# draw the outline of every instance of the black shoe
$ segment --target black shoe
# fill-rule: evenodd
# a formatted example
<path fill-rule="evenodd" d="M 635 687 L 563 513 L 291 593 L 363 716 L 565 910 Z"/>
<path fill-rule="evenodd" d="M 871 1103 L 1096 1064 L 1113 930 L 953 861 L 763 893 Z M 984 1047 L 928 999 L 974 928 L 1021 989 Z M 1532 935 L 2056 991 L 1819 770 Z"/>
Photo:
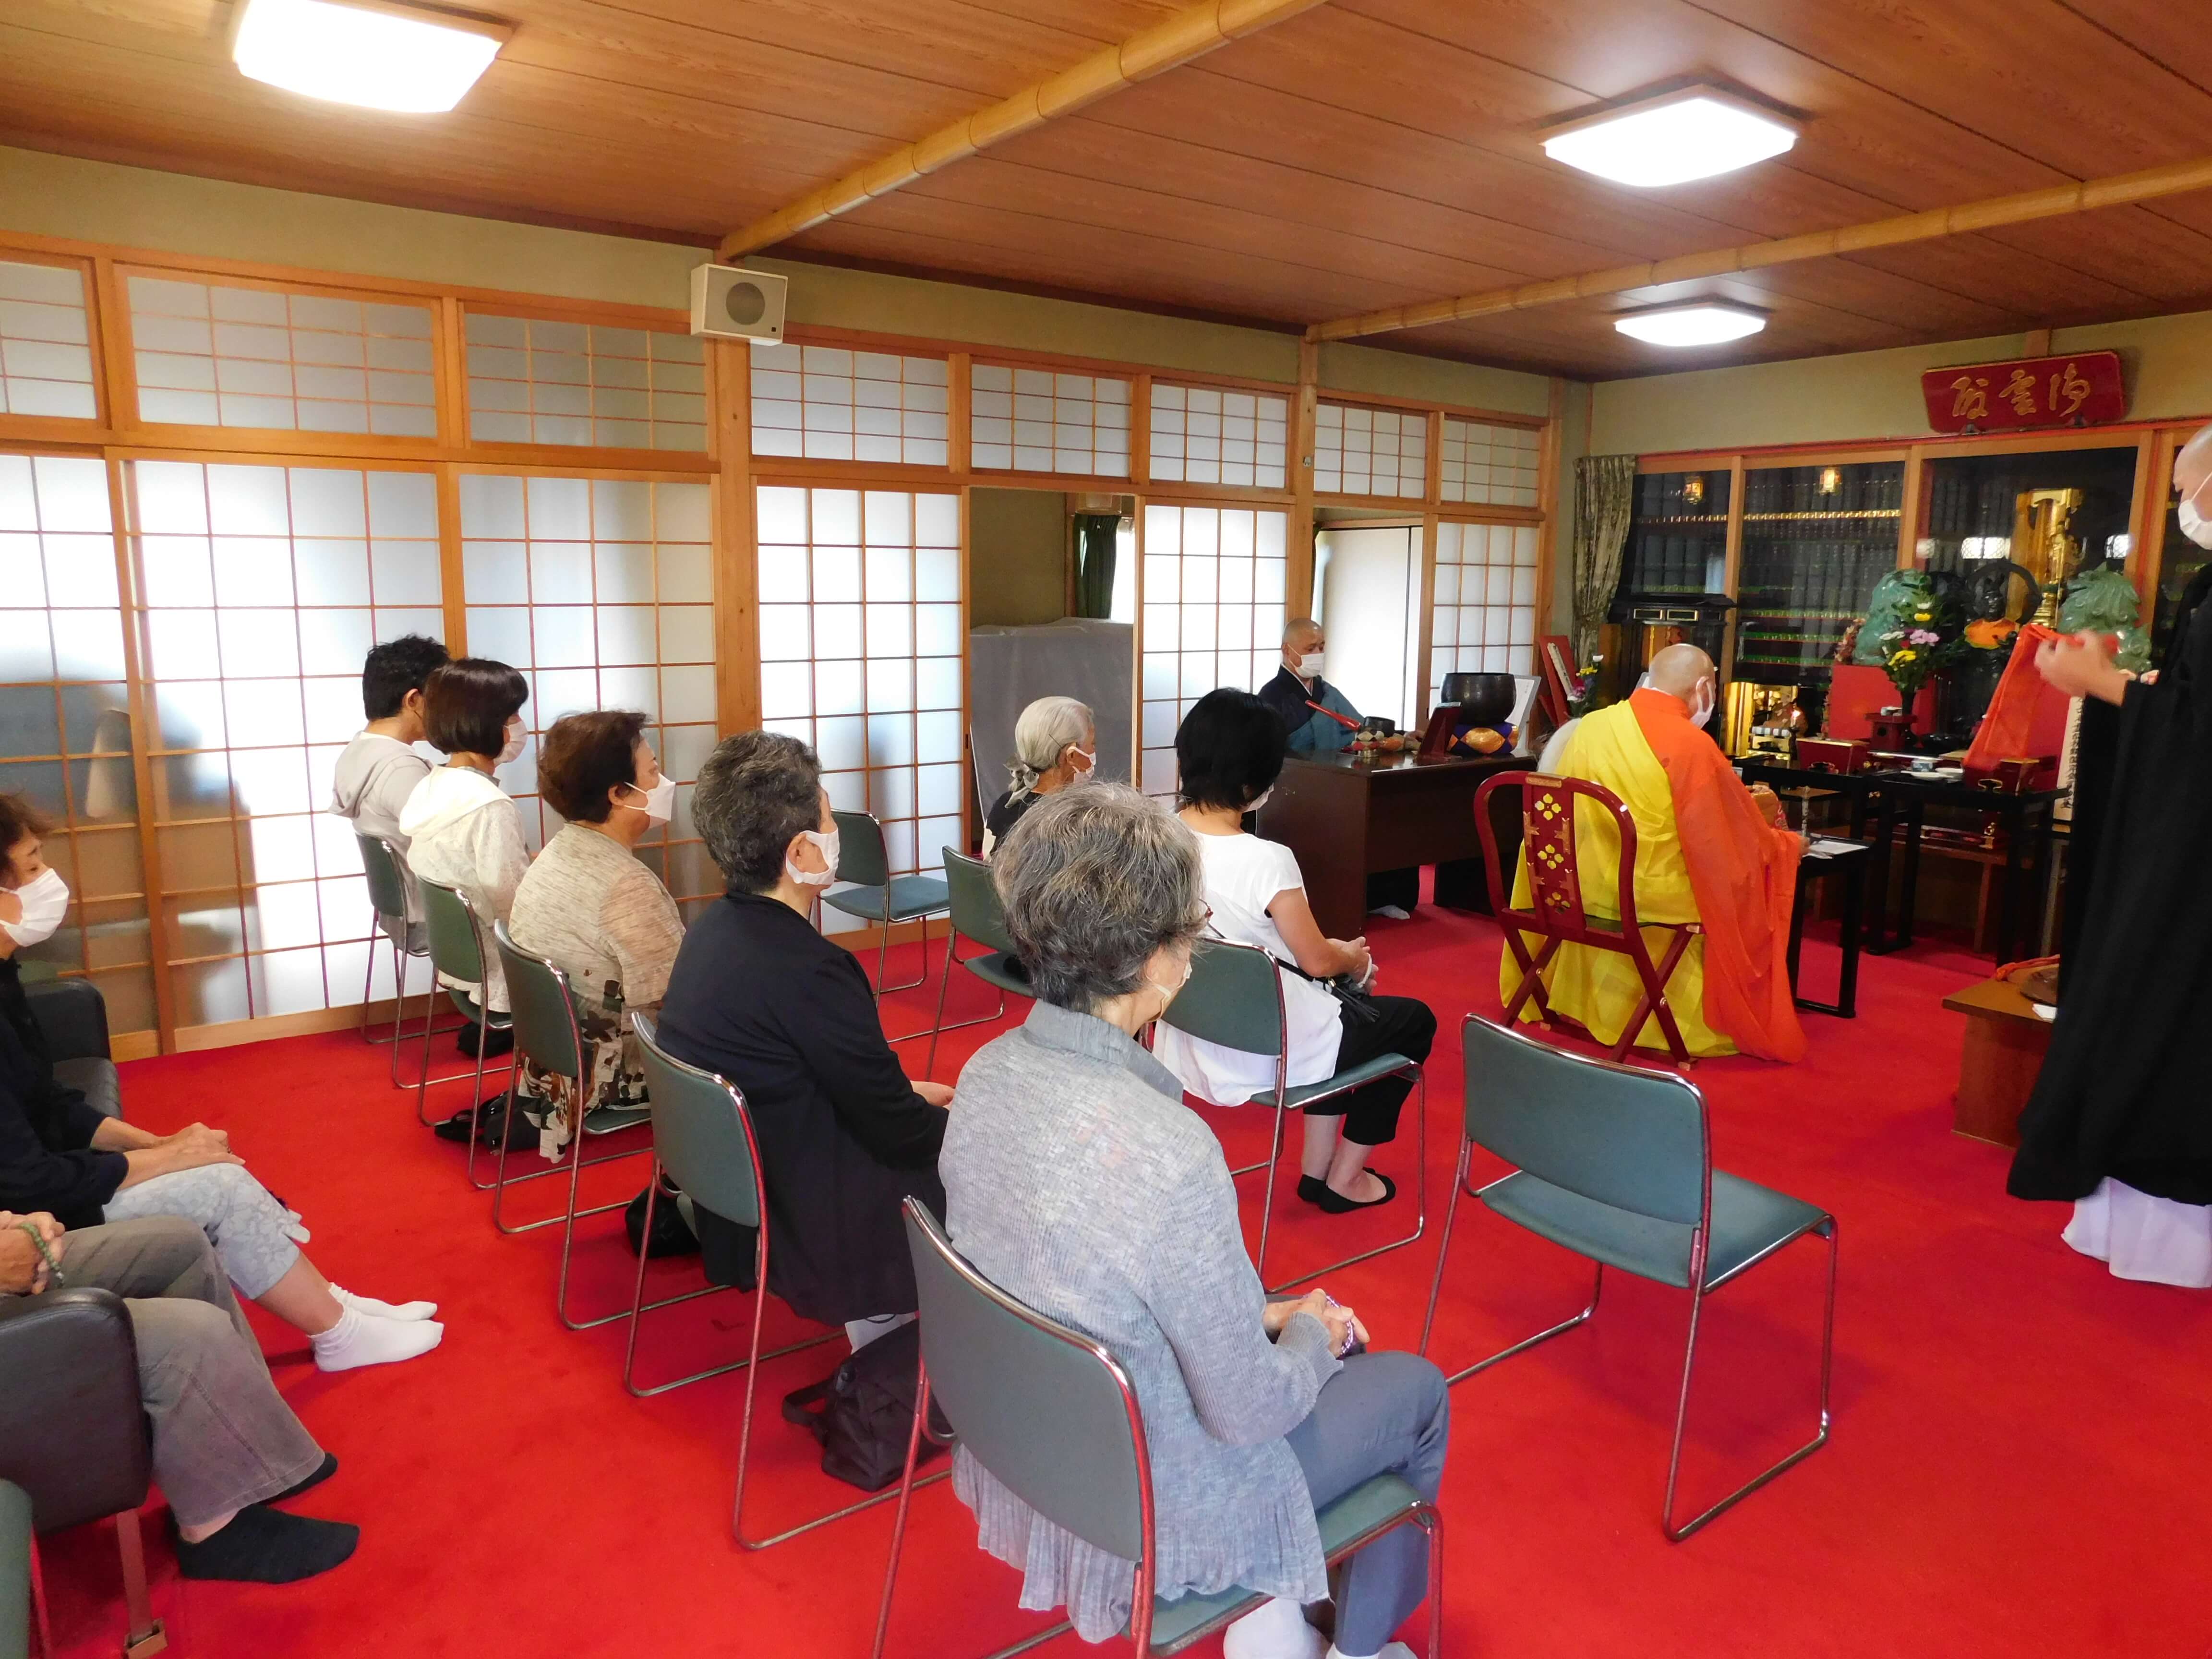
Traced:
<path fill-rule="evenodd" d="M 245 1507 L 219 1531 L 197 1544 L 177 1537 L 173 1545 L 181 1577 L 191 1578 L 269 1583 L 293 1583 L 325 1572 L 351 1557 L 358 1544 L 360 1529 L 352 1524 L 288 1515 L 257 1503 Z"/>
<path fill-rule="evenodd" d="M 320 1465 L 299 1482 L 264 1502 L 271 1504 L 283 1503 L 297 1498 L 334 1475 L 338 1468 L 338 1461 L 334 1455 L 326 1452 Z"/>
<path fill-rule="evenodd" d="M 1310 1203 L 1319 1204 L 1328 1190 L 1322 1178 L 1302 1175 L 1297 1183 L 1297 1194 L 1301 1200 Z"/>
<path fill-rule="evenodd" d="M 1314 1200 L 1325 1213 L 1340 1214 L 1379 1206 L 1390 1201 L 1396 1194 L 1397 1189 L 1391 1177 L 1370 1170 L 1386 1188 L 1382 1197 L 1373 1200 L 1359 1201 L 1348 1199 L 1321 1182 L 1321 1193 Z"/>
<path fill-rule="evenodd" d="M 461 1028 L 457 1034 L 457 1048 L 465 1056 L 477 1058 L 481 1042 L 483 1058 L 489 1059 L 507 1054 L 513 1050 L 514 1036 L 512 1027 L 490 1030 L 487 1035 L 483 1026 L 472 1023 Z"/>

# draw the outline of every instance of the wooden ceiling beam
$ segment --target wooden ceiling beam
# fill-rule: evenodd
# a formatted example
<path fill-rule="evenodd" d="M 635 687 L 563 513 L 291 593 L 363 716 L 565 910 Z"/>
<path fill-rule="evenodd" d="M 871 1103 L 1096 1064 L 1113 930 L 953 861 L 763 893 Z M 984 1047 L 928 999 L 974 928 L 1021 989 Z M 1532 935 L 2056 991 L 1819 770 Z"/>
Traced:
<path fill-rule="evenodd" d="M 774 245 L 975 153 L 1062 117 L 1132 85 L 1191 61 L 1226 44 L 1314 8 L 1323 0 L 1199 0 L 1160 23 L 1093 54 L 1064 71 L 950 124 L 751 222 L 723 239 L 716 257 L 726 259 Z"/>
<path fill-rule="evenodd" d="M 1534 282 L 1316 323 L 1306 331 L 1310 341 L 1341 340 L 1535 308 L 1648 287 L 1752 271 L 1788 264 L 1947 237 L 2212 189 L 2212 157 L 2204 157 L 2138 172 L 2001 197 L 1848 227 Z"/>

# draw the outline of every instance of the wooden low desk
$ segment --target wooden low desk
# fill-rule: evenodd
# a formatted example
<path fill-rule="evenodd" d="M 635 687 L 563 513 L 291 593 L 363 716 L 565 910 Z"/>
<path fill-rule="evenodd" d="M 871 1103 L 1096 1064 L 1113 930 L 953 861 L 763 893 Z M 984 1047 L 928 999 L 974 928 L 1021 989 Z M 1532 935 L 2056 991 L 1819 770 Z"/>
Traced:
<path fill-rule="evenodd" d="M 1954 1132 L 2007 1147 L 2019 1145 L 2018 1117 L 2034 1086 L 2051 1042 L 2051 1023 L 2034 1012 L 2035 1006 L 2008 980 L 1991 979 L 1944 998 L 1943 1007 L 1966 1015 L 1967 1024 L 1954 1108 Z"/>
<path fill-rule="evenodd" d="M 1401 753 L 1364 759 L 1346 752 L 1326 757 L 1290 757 L 1259 817 L 1259 834 L 1289 846 L 1297 855 L 1314 916 L 1326 937 L 1350 939 L 1365 933 L 1367 876 L 1422 865 L 1482 858 L 1472 804 L 1480 783 L 1502 771 L 1533 769 L 1533 760 L 1516 757 L 1423 758 Z M 1500 837 L 1501 857 L 1510 869 L 1518 849 L 1519 814 L 1511 816 L 1512 842 Z"/>

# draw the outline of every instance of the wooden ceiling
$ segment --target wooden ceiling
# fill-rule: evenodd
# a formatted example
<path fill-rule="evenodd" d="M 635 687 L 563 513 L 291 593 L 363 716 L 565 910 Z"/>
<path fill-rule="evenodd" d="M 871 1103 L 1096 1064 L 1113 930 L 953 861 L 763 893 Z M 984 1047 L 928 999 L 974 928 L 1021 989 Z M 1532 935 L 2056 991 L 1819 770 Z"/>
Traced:
<path fill-rule="evenodd" d="M 773 251 L 1291 327 L 1409 301 L 1836 226 L 2179 161 L 2212 149 L 2212 37 L 2174 0 L 1335 0 L 822 224 Z M 1169 0 L 477 0 L 518 23 L 512 44 L 454 113 L 398 118 L 311 102 L 244 80 L 227 61 L 225 0 L 9 0 L 0 10 L 0 142 L 325 193 L 713 242 L 720 234 L 1170 14 Z M 1376 344 L 1592 378 L 1851 350 L 2189 309 L 2212 302 L 2212 193 L 1389 336 Z M 1547 161 L 1532 130 L 1598 101 L 1690 76 L 1729 80 L 1808 118 L 1790 155 L 1732 176 L 1653 192 L 1609 186 Z M 1617 335 L 1610 315 L 1683 293 L 1726 295 L 1772 309 L 1764 334 L 1711 351 L 1664 352 Z"/>

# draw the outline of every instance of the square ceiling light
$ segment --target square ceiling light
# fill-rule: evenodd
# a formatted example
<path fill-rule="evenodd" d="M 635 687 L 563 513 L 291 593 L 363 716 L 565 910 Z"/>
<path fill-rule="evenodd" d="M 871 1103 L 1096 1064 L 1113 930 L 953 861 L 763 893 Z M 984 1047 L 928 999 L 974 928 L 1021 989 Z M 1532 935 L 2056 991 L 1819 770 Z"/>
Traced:
<path fill-rule="evenodd" d="M 1620 106 L 1545 130 L 1542 145 L 1550 158 L 1613 182 L 1644 188 L 1668 185 L 1722 174 L 1784 153 L 1795 146 L 1799 125 L 1743 97 L 1709 86 L 1698 85 Z"/>
<path fill-rule="evenodd" d="M 233 42 L 233 59 L 245 76 L 309 97 L 382 111 L 422 113 L 449 112 L 477 81 L 512 33 L 512 26 L 493 20 L 382 0 L 242 0 Z"/>
<path fill-rule="evenodd" d="M 1723 301 L 1703 301 L 1650 308 L 1620 315 L 1613 320 L 1617 331 L 1649 343 L 1674 348 L 1715 344 L 1745 337 L 1765 329 L 1767 313 L 1752 307 Z"/>

